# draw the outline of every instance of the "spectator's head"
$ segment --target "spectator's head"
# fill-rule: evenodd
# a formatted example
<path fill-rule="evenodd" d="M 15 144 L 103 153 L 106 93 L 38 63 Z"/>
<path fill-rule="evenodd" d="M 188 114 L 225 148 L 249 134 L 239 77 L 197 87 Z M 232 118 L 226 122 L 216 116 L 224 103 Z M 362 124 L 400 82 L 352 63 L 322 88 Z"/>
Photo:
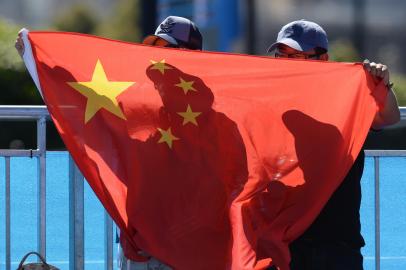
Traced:
<path fill-rule="evenodd" d="M 309 59 L 328 61 L 328 42 L 327 35 L 323 28 L 316 23 L 305 20 L 297 20 L 289 23 L 282 27 L 278 35 L 276 42 L 269 47 L 268 52 L 275 51 L 275 57 Z"/>
<path fill-rule="evenodd" d="M 183 48 L 194 50 L 202 50 L 202 36 L 199 30 L 195 24 L 188 19 L 181 17 L 173 16 L 169 16 L 158 26 L 156 30 L 154 35 L 149 35 L 143 40 L 143 44 L 166 47 Z"/>

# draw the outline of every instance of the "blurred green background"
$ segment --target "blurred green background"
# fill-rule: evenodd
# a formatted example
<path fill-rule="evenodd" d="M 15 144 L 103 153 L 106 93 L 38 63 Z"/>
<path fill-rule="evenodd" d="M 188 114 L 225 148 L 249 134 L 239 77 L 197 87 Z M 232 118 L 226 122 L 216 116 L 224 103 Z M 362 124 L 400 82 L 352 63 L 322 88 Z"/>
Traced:
<path fill-rule="evenodd" d="M 148 33 L 152 33 L 159 22 L 169 14 L 190 17 L 201 29 L 205 38 L 205 49 L 255 54 L 264 54 L 268 46 L 274 41 L 281 26 L 290 21 L 305 18 L 320 23 L 328 33 L 330 42 L 330 59 L 334 61 L 359 62 L 367 57 L 371 60 L 387 63 L 391 71 L 391 77 L 400 106 L 406 106 L 406 74 L 405 53 L 402 46 L 406 43 L 406 37 L 395 36 L 406 23 L 406 16 L 401 17 L 396 10 L 406 10 L 406 1 L 390 0 L 384 5 L 376 0 L 345 0 L 338 2 L 330 0 L 304 0 L 300 1 L 290 0 L 283 1 L 251 0 L 210 0 L 171 1 L 167 0 L 126 0 L 70 1 L 66 0 L 57 2 L 45 0 L 39 2 L 38 7 L 32 2 L 21 0 L 3 0 L 0 5 L 0 105 L 43 105 L 42 100 L 14 47 L 14 43 L 18 32 L 22 28 L 68 31 L 92 34 L 115 39 L 138 42 Z M 0 149 L 9 148 L 12 141 L 16 139 L 21 140 L 25 148 L 35 148 L 35 126 L 31 123 L 18 123 L 1 120 L 0 125 Z M 367 141 L 367 147 L 377 149 L 406 149 L 406 125 L 402 123 L 377 134 L 371 134 Z M 63 149 L 64 146 L 51 123 L 49 125 L 48 145 L 49 149 Z M 42 13 L 40 2 L 48 7 L 51 12 Z"/>

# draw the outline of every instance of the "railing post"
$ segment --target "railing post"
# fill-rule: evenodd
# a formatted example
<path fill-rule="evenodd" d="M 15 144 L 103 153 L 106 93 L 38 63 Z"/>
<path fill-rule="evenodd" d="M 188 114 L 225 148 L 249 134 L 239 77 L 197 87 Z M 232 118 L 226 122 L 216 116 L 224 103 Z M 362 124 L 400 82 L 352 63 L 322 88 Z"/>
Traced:
<path fill-rule="evenodd" d="M 77 167 L 74 161 L 70 155 L 69 158 L 69 257 L 69 270 L 84 270 L 84 180 L 83 176 Z"/>
<path fill-rule="evenodd" d="M 10 157 L 5 157 L 5 175 L 6 173 L 5 182 L 5 206 L 6 212 L 5 214 L 6 218 L 5 223 L 6 221 L 5 227 L 6 231 L 5 244 L 5 251 L 6 261 L 5 268 L 6 270 L 10 270 L 11 268 L 11 257 L 10 246 L 11 240 L 10 235 L 11 237 L 10 222 Z"/>
<path fill-rule="evenodd" d="M 375 175 L 375 268 L 376 270 L 380 270 L 380 195 L 379 184 L 380 180 L 379 171 L 379 157 L 375 155 L 374 159 Z"/>
<path fill-rule="evenodd" d="M 38 251 L 45 259 L 46 255 L 46 119 L 44 115 L 37 120 L 37 149 L 39 150 L 38 165 L 38 235 L 38 247 Z"/>
<path fill-rule="evenodd" d="M 105 211 L 105 270 L 113 270 L 113 223 L 112 219 L 109 214 Z"/>

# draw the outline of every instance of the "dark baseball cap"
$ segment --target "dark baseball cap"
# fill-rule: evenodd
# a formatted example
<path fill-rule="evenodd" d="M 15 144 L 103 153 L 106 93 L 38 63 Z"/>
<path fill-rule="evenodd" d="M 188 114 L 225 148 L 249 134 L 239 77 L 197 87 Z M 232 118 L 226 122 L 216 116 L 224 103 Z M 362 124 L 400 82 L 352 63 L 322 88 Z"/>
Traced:
<path fill-rule="evenodd" d="M 279 44 L 284 44 L 290 47 L 299 51 L 308 51 L 315 48 L 321 49 L 324 53 L 328 51 L 328 42 L 327 35 L 323 28 L 317 24 L 313 22 L 305 20 L 297 20 L 289 23 L 282 27 L 282 28 L 278 34 L 277 41 L 268 48 L 268 52 L 275 50 Z"/>
<path fill-rule="evenodd" d="M 199 30 L 195 24 L 187 18 L 175 16 L 169 16 L 158 26 L 156 30 L 154 35 L 147 36 L 142 43 L 152 45 L 157 37 L 161 38 L 165 40 L 171 44 L 176 46 L 183 47 L 194 50 L 201 50 L 203 41 L 202 36 Z"/>

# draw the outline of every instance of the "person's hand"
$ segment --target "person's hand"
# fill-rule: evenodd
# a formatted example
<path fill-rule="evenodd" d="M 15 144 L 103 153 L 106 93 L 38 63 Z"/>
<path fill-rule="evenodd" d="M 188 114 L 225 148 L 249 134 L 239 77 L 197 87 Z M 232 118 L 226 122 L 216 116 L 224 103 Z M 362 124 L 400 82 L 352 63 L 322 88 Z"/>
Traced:
<path fill-rule="evenodd" d="M 393 91 L 392 86 L 389 79 L 389 71 L 387 66 L 380 63 L 370 62 L 367 58 L 363 63 L 364 68 L 376 79 L 381 79 L 386 86 L 388 90 L 387 94 L 383 99 L 376 96 L 378 103 L 380 103 L 379 110 L 376 114 L 372 124 L 372 129 L 380 129 L 386 126 L 394 124 L 400 121 L 400 112 L 397 101 L 396 96 Z"/>
<path fill-rule="evenodd" d="M 22 57 L 24 53 L 25 47 L 24 48 L 24 43 L 22 39 L 22 35 L 23 34 L 19 33 L 15 42 L 15 47 L 17 50 L 20 56 Z"/>
<path fill-rule="evenodd" d="M 385 85 L 388 86 L 389 86 L 390 81 L 389 78 L 389 70 L 387 66 L 383 64 L 379 63 L 371 62 L 367 59 L 365 59 L 363 63 L 364 68 L 372 75 L 377 78 L 380 79 L 382 79 Z"/>

